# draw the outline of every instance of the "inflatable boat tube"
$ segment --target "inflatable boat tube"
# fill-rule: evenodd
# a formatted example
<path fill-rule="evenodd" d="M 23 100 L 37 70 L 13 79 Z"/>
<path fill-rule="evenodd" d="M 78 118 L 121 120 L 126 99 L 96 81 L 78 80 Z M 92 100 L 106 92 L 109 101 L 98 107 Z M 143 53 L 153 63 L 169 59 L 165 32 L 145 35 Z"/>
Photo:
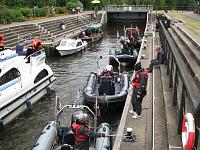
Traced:
<path fill-rule="evenodd" d="M 48 122 L 48 123 L 43 130 L 39 138 L 33 148 L 33 150 L 51 150 L 53 144 L 56 138 L 57 132 L 56 133 L 55 121 L 52 121 Z"/>

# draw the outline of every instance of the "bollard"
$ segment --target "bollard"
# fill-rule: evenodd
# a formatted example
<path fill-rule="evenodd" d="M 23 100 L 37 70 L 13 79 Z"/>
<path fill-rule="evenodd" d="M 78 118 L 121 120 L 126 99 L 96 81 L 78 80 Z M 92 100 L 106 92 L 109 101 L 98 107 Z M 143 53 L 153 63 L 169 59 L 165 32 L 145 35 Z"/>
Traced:
<path fill-rule="evenodd" d="M 136 140 L 136 136 L 132 134 L 133 130 L 132 128 L 127 128 L 127 133 L 124 135 L 122 140 L 125 142 L 135 142 Z"/>
<path fill-rule="evenodd" d="M 131 138 L 132 134 L 132 128 L 127 128 L 127 135 L 126 133 L 127 138 Z"/>
<path fill-rule="evenodd" d="M 146 49 L 146 44 L 144 44 L 143 49 Z"/>

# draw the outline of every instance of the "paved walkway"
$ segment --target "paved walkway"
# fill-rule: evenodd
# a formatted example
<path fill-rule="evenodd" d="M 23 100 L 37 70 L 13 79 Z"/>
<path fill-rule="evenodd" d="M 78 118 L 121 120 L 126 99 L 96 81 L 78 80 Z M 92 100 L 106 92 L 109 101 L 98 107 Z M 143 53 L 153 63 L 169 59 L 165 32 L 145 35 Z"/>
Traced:
<path fill-rule="evenodd" d="M 200 20 L 200 15 L 192 12 L 183 12 L 183 14 L 189 17 L 191 17 L 195 19 Z"/>

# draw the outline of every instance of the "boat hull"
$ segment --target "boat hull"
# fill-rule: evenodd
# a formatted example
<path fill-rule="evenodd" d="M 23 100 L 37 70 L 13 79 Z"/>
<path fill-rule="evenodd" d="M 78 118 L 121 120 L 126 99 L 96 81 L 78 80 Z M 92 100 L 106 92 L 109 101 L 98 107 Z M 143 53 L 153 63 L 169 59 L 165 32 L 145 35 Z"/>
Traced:
<path fill-rule="evenodd" d="M 136 63 L 138 54 L 136 51 L 132 54 L 134 55 L 124 54 L 116 54 L 118 53 L 114 50 L 112 50 L 108 53 L 111 55 L 112 55 L 119 60 L 121 66 L 122 65 L 124 67 L 132 65 L 133 67 L 135 63 Z M 118 63 L 113 57 L 109 57 L 109 64 L 113 65 L 114 66 L 118 65 Z"/>
<path fill-rule="evenodd" d="M 81 38 L 82 41 L 86 41 L 89 45 L 95 43 L 99 41 L 103 38 L 103 32 L 102 34 L 94 37 Z"/>
<path fill-rule="evenodd" d="M 86 46 L 76 49 L 68 49 L 64 50 L 63 48 L 63 50 L 59 49 L 57 49 L 60 55 L 63 56 L 71 55 L 79 52 L 85 49 L 87 47 Z"/>
<path fill-rule="evenodd" d="M 29 110 L 33 109 L 32 108 L 32 105 L 42 98 L 43 96 L 47 94 L 50 89 L 50 85 L 55 81 L 55 77 L 53 76 L 51 76 L 36 86 L 32 88 L 24 93 L 24 92 L 19 93 L 11 102 L 4 106 L 0 108 L 1 114 L 0 113 L 1 123 L 1 127 L 3 127 L 9 123 L 13 120 L 23 112 L 28 109 Z"/>

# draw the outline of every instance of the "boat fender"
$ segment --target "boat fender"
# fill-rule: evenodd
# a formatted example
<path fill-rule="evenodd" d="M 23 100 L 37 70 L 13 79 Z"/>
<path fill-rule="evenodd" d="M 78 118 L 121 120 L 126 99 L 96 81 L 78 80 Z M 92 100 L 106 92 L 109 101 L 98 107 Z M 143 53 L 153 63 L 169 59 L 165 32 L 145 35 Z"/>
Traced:
<path fill-rule="evenodd" d="M 2 120 L 0 118 L 0 131 L 4 129 L 4 125 Z"/>
<path fill-rule="evenodd" d="M 28 110 L 32 110 L 32 104 L 30 100 L 28 98 L 25 102 Z"/>
<path fill-rule="evenodd" d="M 184 117 L 182 124 L 182 139 L 183 149 L 186 150 L 193 150 L 194 146 L 195 138 L 195 124 L 193 116 L 191 113 L 187 113 Z"/>
<path fill-rule="evenodd" d="M 52 92 L 50 87 L 48 87 L 46 88 L 47 92 L 47 95 L 51 95 L 51 91 Z"/>

